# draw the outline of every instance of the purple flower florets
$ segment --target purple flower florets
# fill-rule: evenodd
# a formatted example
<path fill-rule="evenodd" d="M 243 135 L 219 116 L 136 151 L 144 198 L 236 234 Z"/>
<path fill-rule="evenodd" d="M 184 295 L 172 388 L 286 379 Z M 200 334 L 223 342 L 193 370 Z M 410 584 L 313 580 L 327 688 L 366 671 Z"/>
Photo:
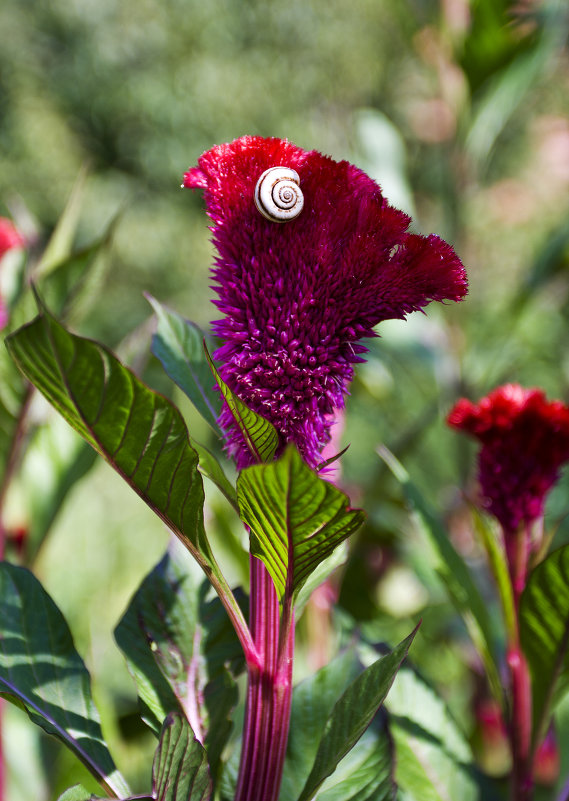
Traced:
<path fill-rule="evenodd" d="M 373 327 L 383 320 L 403 317 L 435 300 L 460 300 L 467 294 L 465 270 L 452 247 L 435 235 L 425 237 L 407 233 L 410 217 L 389 205 L 375 182 L 349 162 L 337 162 L 315 151 L 307 152 L 285 140 L 247 137 L 215 147 L 201 156 L 197 167 L 185 173 L 184 186 L 204 189 L 208 214 L 213 222 L 213 240 L 218 253 L 214 273 L 217 306 L 224 317 L 214 323 L 214 332 L 224 342 L 215 354 L 224 381 L 251 408 L 272 422 L 280 434 L 282 447 L 292 440 L 308 463 L 315 467 L 327 442 L 336 411 L 342 408 L 354 365 L 367 349 L 359 340 L 375 336 Z M 274 222 L 259 212 L 254 199 L 258 178 L 269 168 L 278 166 L 296 170 L 305 205 L 298 216 L 284 223 Z M 227 432 L 227 447 L 241 468 L 252 460 L 229 411 L 225 406 L 219 422 Z"/>

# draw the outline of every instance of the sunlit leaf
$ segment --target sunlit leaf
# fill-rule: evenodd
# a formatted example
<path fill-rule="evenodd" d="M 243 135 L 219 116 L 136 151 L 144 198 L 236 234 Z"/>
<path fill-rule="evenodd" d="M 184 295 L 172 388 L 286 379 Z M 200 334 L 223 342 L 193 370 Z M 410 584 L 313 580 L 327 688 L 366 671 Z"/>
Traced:
<path fill-rule="evenodd" d="M 522 648 L 529 664 L 532 680 L 533 717 L 534 721 L 533 735 L 536 746 L 544 734 L 553 706 L 569 685 L 569 544 L 552 553 L 532 571 L 520 601 L 520 633 Z"/>
<path fill-rule="evenodd" d="M 158 322 L 157 330 L 152 339 L 152 352 L 158 358 L 167 374 L 189 398 L 200 413 L 213 429 L 219 434 L 220 430 L 217 421 L 223 405 L 219 393 L 214 390 L 214 380 L 203 348 L 204 334 L 197 326 L 161 304 L 148 293 L 146 296 L 157 316 Z"/>
<path fill-rule="evenodd" d="M 157 801 L 209 801 L 213 792 L 208 768 L 207 755 L 203 747 L 196 739 L 186 719 L 180 713 L 171 713 L 165 720 L 153 765 L 153 798 Z"/>
<path fill-rule="evenodd" d="M 192 439 L 192 446 L 197 453 L 199 459 L 198 468 L 203 475 L 211 480 L 220 490 L 234 508 L 238 511 L 237 499 L 235 487 L 231 483 L 224 473 L 223 469 L 213 454 L 204 446 Z"/>
<path fill-rule="evenodd" d="M 202 477 L 198 469 L 198 455 L 191 446 L 185 424 L 179 411 L 169 400 L 148 388 L 105 347 L 93 341 L 71 334 L 43 309 L 37 318 L 10 336 L 7 345 L 12 356 L 22 371 L 66 419 L 114 468 L 180 539 L 204 570 L 222 599 L 236 627 L 242 632 L 247 630 L 243 616 L 213 556 L 205 533 L 203 517 L 204 494 Z"/>
<path fill-rule="evenodd" d="M 98 714 L 90 693 L 90 678 L 82 660 L 75 650 L 69 629 L 60 611 L 35 577 L 28 570 L 0 561 L 0 619 L 3 623 L 0 638 L 0 694 L 23 705 L 33 721 L 68 746 L 114 798 L 121 798 L 129 795 L 128 787 L 115 766 L 102 737 Z"/>
<path fill-rule="evenodd" d="M 270 462 L 274 457 L 279 441 L 278 432 L 270 422 L 252 410 L 225 384 L 206 349 L 205 354 L 225 402 L 241 432 L 249 449 L 257 462 Z"/>
<path fill-rule="evenodd" d="M 310 801 L 326 778 L 332 774 L 340 761 L 353 747 L 364 733 L 386 696 L 415 636 L 417 628 L 388 655 L 381 658 L 361 673 L 348 687 L 336 703 L 327 721 L 310 774 L 297 801 Z"/>
<path fill-rule="evenodd" d="M 247 468 L 240 473 L 237 484 L 238 501 L 243 522 L 249 527 L 251 535 L 251 552 L 264 562 L 274 582 L 279 599 L 294 598 L 311 573 L 342 542 L 360 526 L 364 518 L 363 511 L 350 508 L 347 496 L 308 467 L 294 447 L 289 446 L 278 460 L 269 464 L 260 464 Z"/>

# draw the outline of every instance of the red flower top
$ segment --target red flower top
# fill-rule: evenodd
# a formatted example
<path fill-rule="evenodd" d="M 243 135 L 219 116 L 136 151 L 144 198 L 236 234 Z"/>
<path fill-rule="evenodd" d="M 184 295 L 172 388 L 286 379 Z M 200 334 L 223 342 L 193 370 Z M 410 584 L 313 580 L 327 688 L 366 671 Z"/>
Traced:
<path fill-rule="evenodd" d="M 464 269 L 453 248 L 436 236 L 425 237 L 407 233 L 410 217 L 388 205 L 378 185 L 360 170 L 346 162 L 336 162 L 315 151 L 307 152 L 285 140 L 247 136 L 202 154 L 198 166 L 186 172 L 183 186 L 204 189 L 207 211 L 213 222 L 213 240 L 218 252 L 214 272 L 216 304 L 223 317 L 214 324 L 214 330 L 224 343 L 214 356 L 222 362 L 221 376 L 246 404 L 271 421 L 280 433 L 282 445 L 293 440 L 309 464 L 316 464 L 329 437 L 335 411 L 342 407 L 354 364 L 367 349 L 359 340 L 374 336 L 373 327 L 382 320 L 403 317 L 435 300 L 461 300 L 468 290 Z M 257 181 L 266 170 L 279 166 L 294 176 L 282 199 L 284 207 L 300 187 L 304 203 L 299 215 L 284 213 L 285 223 L 268 220 L 262 191 L 256 192 Z M 226 408 L 220 421 L 229 434 L 229 449 L 242 467 L 249 459 Z"/>
<path fill-rule="evenodd" d="M 11 221 L 5 218 L 0 218 L 0 261 L 5 253 L 13 249 L 23 247 L 25 243 L 23 238 Z M 0 296 L 0 330 L 5 327 L 8 321 L 8 313 Z"/>
<path fill-rule="evenodd" d="M 459 400 L 448 416 L 448 424 L 477 438 L 482 444 L 479 456 L 478 469 L 479 480 L 486 507 L 498 519 L 506 533 L 513 532 L 522 524 L 528 524 L 542 516 L 547 493 L 558 479 L 561 466 L 569 460 L 569 408 L 559 401 L 548 402 L 540 389 L 525 389 L 518 385 L 509 384 L 496 389 L 476 405 L 465 399 Z"/>

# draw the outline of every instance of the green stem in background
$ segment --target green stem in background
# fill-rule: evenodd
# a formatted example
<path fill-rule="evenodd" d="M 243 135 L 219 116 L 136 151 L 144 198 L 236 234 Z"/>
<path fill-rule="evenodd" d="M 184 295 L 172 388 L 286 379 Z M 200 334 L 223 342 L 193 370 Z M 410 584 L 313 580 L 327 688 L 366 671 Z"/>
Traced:
<path fill-rule="evenodd" d="M 511 680 L 511 704 L 510 737 L 513 764 L 512 771 L 512 801 L 531 801 L 533 794 L 533 774 L 531 741 L 532 729 L 532 698 L 531 681 L 527 661 L 520 646 L 519 627 L 520 598 L 526 584 L 528 569 L 531 530 L 529 523 L 518 527 L 515 532 L 504 532 L 509 569 L 513 592 L 516 624 L 514 631 L 509 633 L 507 659 Z"/>

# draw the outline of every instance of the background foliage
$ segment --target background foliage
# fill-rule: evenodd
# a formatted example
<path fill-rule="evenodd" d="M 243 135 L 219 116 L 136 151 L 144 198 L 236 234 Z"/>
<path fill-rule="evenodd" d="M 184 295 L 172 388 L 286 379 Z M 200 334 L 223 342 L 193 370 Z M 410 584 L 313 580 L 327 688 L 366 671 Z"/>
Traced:
<path fill-rule="evenodd" d="M 395 453 L 434 508 L 445 515 L 454 544 L 485 580 L 485 568 L 459 488 L 472 488 L 472 448 L 444 426 L 444 414 L 460 393 L 476 398 L 507 379 L 542 386 L 551 397 L 569 398 L 569 97 L 568 11 L 563 0 L 428 0 L 289 0 L 138 1 L 5 0 L 0 7 L 0 213 L 13 215 L 39 253 L 61 212 L 82 165 L 89 164 L 76 245 L 92 243 L 120 211 L 105 274 L 101 271 L 79 330 L 116 347 L 154 387 L 177 398 L 197 439 L 208 444 L 209 432 L 149 355 L 152 311 L 142 293 L 148 292 L 205 328 L 215 315 L 208 285 L 212 254 L 200 196 L 179 190 L 182 175 L 203 150 L 246 133 L 280 136 L 358 164 L 378 180 L 391 201 L 413 215 L 417 231 L 438 233 L 452 242 L 468 267 L 471 289 L 467 302 L 380 326 L 381 338 L 370 343 L 370 360 L 360 368 L 337 439 L 351 447 L 343 458 L 342 486 L 368 513 L 368 523 L 350 547 L 349 562 L 330 591 L 339 595 L 339 612 L 331 619 L 328 597 L 320 592 L 301 623 L 299 673 L 326 660 L 355 618 L 370 641 L 401 639 L 420 615 L 425 619 L 412 653 L 425 678 L 441 689 L 485 768 L 499 774 L 508 770 L 496 747 L 486 748 L 477 710 L 485 697 L 475 656 L 436 575 L 421 530 L 406 509 L 400 488 L 374 450 L 383 442 Z M 145 786 L 151 739 L 134 721 L 135 693 L 111 634 L 137 584 L 162 555 L 168 537 L 148 511 L 99 461 L 69 492 L 32 564 L 69 621 L 78 647 L 91 670 L 106 735 L 133 786 Z M 9 709 L 12 801 L 25 797 L 49 799 L 81 776 L 68 754 L 30 729 L 21 712 Z M 56 456 L 78 448 L 74 435 L 40 405 L 34 415 L 43 421 L 8 499 L 7 515 L 12 530 L 33 528 L 47 486 L 57 491 Z M 208 485 L 208 525 L 232 580 L 243 581 L 243 560 L 235 548 L 242 530 L 222 497 Z M 569 541 L 569 481 L 566 476 L 549 501 L 548 522 L 559 526 L 557 543 Z M 492 613 L 496 603 L 488 588 L 486 600 Z M 559 732 L 569 725 L 560 713 Z M 92 465 L 80 463 L 76 477 Z"/>

